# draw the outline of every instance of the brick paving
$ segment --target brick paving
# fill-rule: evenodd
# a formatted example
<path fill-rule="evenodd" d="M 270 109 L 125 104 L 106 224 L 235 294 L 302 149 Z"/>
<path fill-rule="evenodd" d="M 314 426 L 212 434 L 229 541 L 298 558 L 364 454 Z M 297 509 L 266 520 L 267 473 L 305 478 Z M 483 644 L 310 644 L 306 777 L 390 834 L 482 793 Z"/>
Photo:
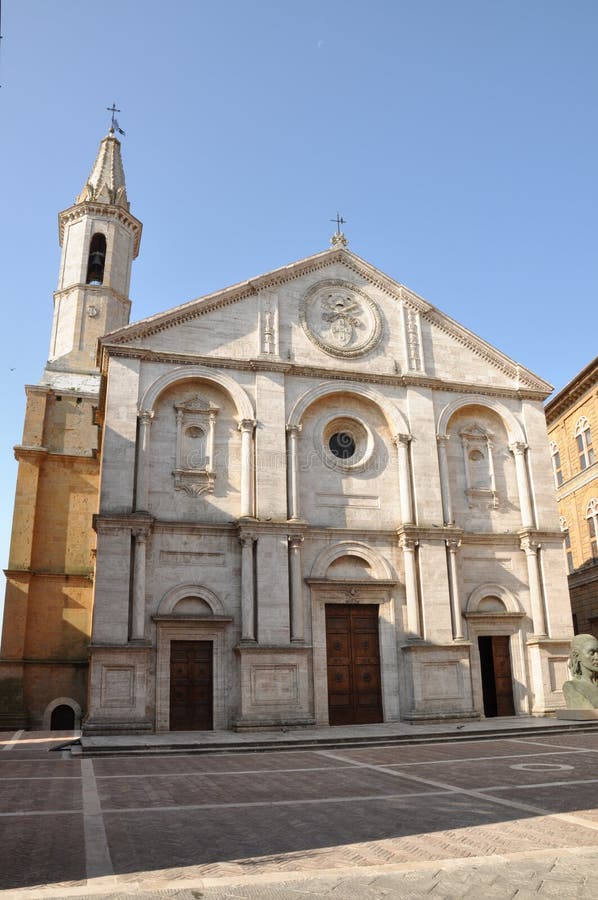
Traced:
<path fill-rule="evenodd" d="M 179 900 L 332 897 L 342 900 L 394 897 L 471 898 L 594 897 L 598 848 L 598 734 L 561 734 L 420 745 L 186 755 L 101 758 L 69 758 L 66 750 L 47 751 L 64 743 L 66 736 L 24 732 L 16 741 L 12 734 L 0 735 L 0 888 L 4 896 L 33 898 L 100 897 L 175 897 Z"/>

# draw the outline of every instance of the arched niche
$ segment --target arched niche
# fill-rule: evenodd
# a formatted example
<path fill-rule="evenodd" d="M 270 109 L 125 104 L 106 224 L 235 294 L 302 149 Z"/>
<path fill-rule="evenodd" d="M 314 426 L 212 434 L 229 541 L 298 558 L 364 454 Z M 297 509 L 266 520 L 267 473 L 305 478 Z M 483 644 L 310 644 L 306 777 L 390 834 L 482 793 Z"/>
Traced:
<path fill-rule="evenodd" d="M 157 616 L 161 618 L 167 616 L 191 616 L 204 617 L 221 616 L 225 615 L 222 603 L 215 593 L 201 585 L 191 583 L 179 585 L 169 590 L 163 597 L 159 605 Z"/>
<path fill-rule="evenodd" d="M 501 585 L 494 583 L 485 583 L 475 588 L 469 596 L 466 608 L 466 614 L 480 614 L 505 615 L 522 614 L 523 611 L 514 595 Z"/>
<path fill-rule="evenodd" d="M 438 419 L 437 434 L 440 438 L 446 438 L 448 434 L 448 426 L 454 414 L 469 407 L 484 407 L 498 415 L 502 421 L 507 432 L 509 443 L 525 442 L 525 436 L 523 428 L 508 408 L 495 399 L 479 395 L 472 395 L 451 402 L 444 407 Z"/>
<path fill-rule="evenodd" d="M 253 420 L 254 416 L 253 404 L 243 388 L 229 376 L 223 373 L 205 366 L 195 365 L 177 367 L 156 379 L 146 390 L 143 395 L 139 406 L 140 414 L 153 411 L 157 400 L 161 393 L 174 384 L 189 381 L 204 380 L 220 386 L 231 396 L 241 420 Z"/>
<path fill-rule="evenodd" d="M 363 543 L 352 541 L 344 541 L 326 548 L 320 552 L 313 564 L 310 578 L 321 579 L 329 577 L 330 567 L 338 560 L 344 557 L 353 557 L 365 562 L 369 568 L 369 577 L 375 580 L 382 580 L 389 581 L 393 579 L 393 575 L 387 562 L 381 555 Z"/>
<path fill-rule="evenodd" d="M 392 435 L 409 433 L 409 427 L 405 418 L 399 409 L 390 401 L 377 391 L 369 386 L 347 381 L 336 381 L 334 382 L 325 382 L 305 392 L 295 403 L 287 421 L 287 427 L 292 428 L 300 426 L 307 409 L 315 402 L 329 396 L 341 393 L 354 395 L 374 403 L 380 408 L 387 422 Z"/>

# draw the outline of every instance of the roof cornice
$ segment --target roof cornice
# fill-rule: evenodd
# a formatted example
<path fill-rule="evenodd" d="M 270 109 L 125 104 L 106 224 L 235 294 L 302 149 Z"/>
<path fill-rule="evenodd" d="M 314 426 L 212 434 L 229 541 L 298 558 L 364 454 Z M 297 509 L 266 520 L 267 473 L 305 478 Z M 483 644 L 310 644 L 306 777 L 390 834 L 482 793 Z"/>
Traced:
<path fill-rule="evenodd" d="M 449 392 L 480 394 L 504 398 L 542 402 L 547 395 L 547 391 L 526 389 L 513 389 L 443 380 L 432 376 L 409 374 L 387 374 L 356 370 L 338 370 L 306 364 L 298 364 L 288 361 L 260 358 L 238 359 L 230 357 L 214 357 L 170 351 L 161 351 L 104 342 L 101 349 L 101 373 L 106 376 L 110 357 L 137 359 L 147 362 L 159 362 L 178 365 L 203 365 L 211 368 L 253 372 L 260 371 L 277 372 L 296 377 L 326 378 L 332 380 L 349 380 L 362 383 L 382 384 L 407 387 L 411 386 Z"/>
<path fill-rule="evenodd" d="M 598 385 L 598 356 L 585 367 L 546 404 L 545 409 L 547 422 L 551 424 L 576 403 L 586 393 L 590 391 Z"/>
<path fill-rule="evenodd" d="M 132 231 L 134 239 L 133 258 L 137 257 L 139 252 L 142 228 L 142 223 L 128 211 L 122 207 L 101 202 L 87 201 L 82 201 L 58 213 L 59 235 L 59 242 L 62 247 L 66 226 L 86 216 L 99 216 L 114 219 Z"/>

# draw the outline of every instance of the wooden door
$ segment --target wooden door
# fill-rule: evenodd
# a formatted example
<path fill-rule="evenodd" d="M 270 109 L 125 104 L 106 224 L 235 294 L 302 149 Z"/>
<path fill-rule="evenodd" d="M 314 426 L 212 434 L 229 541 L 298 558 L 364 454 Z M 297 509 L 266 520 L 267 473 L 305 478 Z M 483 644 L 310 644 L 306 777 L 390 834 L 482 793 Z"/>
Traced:
<path fill-rule="evenodd" d="M 479 636 L 478 642 L 481 666 L 484 709 L 484 713 L 487 717 L 500 716 L 511 716 L 515 714 L 513 696 L 511 666 L 508 635 L 500 636 Z"/>
<path fill-rule="evenodd" d="M 213 645 L 211 641 L 172 641 L 171 646 L 170 669 L 170 729 L 174 731 L 181 730 L 211 730 L 213 726 L 213 668 L 212 651 Z"/>
<path fill-rule="evenodd" d="M 378 631 L 378 606 L 373 604 L 366 605 L 354 604 L 326 605 L 327 668 L 329 721 L 331 725 L 359 724 L 383 722 Z"/>

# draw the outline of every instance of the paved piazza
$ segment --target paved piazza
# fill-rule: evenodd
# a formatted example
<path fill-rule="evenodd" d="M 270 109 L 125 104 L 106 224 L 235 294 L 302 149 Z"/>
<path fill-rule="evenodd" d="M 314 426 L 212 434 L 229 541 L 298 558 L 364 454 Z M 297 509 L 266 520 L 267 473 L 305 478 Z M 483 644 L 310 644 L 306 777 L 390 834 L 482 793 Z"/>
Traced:
<path fill-rule="evenodd" d="M 181 900 L 233 898 L 280 898 L 331 897 L 343 900 L 391 897 L 466 898 L 597 897 L 598 891 L 598 733 L 574 733 L 384 747 L 112 757 L 70 757 L 66 751 L 47 752 L 68 739 L 56 733 L 0 734 L 0 779 L 1 803 L 0 878 L 3 897 L 175 897 Z"/>

